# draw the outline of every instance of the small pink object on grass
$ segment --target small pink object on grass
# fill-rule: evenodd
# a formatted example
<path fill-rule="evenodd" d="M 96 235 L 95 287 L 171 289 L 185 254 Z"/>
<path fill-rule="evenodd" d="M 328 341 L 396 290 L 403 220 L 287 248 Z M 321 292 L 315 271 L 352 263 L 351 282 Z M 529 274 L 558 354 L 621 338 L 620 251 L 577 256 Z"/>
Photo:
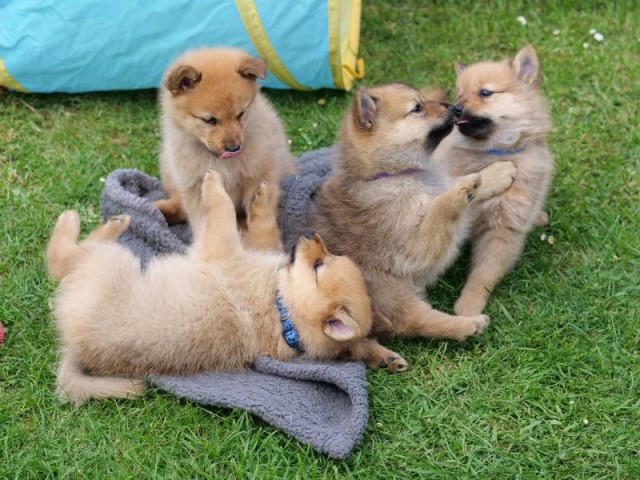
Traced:
<path fill-rule="evenodd" d="M 2 344 L 4 340 L 4 328 L 2 324 L 0 322 L 0 344 Z"/>

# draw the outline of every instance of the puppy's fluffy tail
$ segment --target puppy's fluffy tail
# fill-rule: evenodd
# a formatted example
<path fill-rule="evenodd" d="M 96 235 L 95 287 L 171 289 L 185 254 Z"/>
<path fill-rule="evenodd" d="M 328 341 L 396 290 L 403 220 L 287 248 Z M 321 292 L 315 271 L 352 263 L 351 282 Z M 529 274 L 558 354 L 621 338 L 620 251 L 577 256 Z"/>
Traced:
<path fill-rule="evenodd" d="M 83 370 L 73 356 L 67 353 L 63 355 L 57 374 L 57 394 L 64 401 L 69 401 L 79 405 L 91 399 L 117 398 L 130 399 L 136 398 L 144 392 L 145 384 L 142 379 L 130 379 L 122 377 L 104 377 L 88 375 Z"/>
<path fill-rule="evenodd" d="M 65 211 L 59 216 L 51 236 L 46 252 L 48 272 L 51 277 L 57 280 L 62 280 L 70 271 L 76 257 L 81 250 L 77 242 L 80 234 L 80 219 L 78 213 L 74 211 Z"/>

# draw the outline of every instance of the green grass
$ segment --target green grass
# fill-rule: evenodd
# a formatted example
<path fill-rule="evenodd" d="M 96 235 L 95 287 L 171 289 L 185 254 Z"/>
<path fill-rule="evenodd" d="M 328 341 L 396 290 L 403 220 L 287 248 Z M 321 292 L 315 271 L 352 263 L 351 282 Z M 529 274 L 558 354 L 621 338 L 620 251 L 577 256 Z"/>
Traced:
<path fill-rule="evenodd" d="M 244 412 L 200 407 L 154 391 L 136 402 L 97 401 L 78 409 L 60 404 L 54 394 L 54 373 L 58 355 L 49 304 L 56 285 L 47 278 L 42 252 L 56 216 L 65 209 L 79 209 L 86 226 L 97 223 L 101 181 L 112 169 L 134 167 L 157 176 L 158 127 L 154 91 L 73 95 L 19 95 L 10 93 L 0 96 L 0 283 L 1 289 L 0 320 L 6 327 L 6 342 L 0 349 L 0 478 L 381 478 L 607 478 L 640 478 L 640 332 L 638 311 L 640 295 L 640 137 L 639 133 L 640 19 L 635 2 L 581 2 L 579 8 L 565 6 L 565 2 L 389 2 L 365 1 L 360 48 L 366 63 L 368 85 L 398 79 L 420 86 L 430 84 L 454 89 L 453 62 L 511 57 L 526 41 L 534 44 L 543 63 L 544 84 L 556 127 L 548 140 L 558 162 L 547 206 L 551 224 L 530 234 L 521 262 L 500 284 L 487 309 L 493 320 L 483 337 L 466 342 L 395 341 L 390 345 L 410 361 L 413 370 L 400 376 L 370 371 L 370 420 L 362 443 L 346 461 L 331 461 Z M 305 93 L 268 91 L 269 96 L 286 121 L 295 154 L 331 144 L 350 95 L 332 91 Z M 465 255 L 428 295 L 436 306 L 449 312 L 464 280 L 467 259 Z M 593 27 L 605 35 L 604 43 L 595 42 L 587 32 Z M 528 18 L 526 27 L 515 21 L 518 14 Z M 554 236 L 554 244 L 541 240 L 542 233 Z"/>

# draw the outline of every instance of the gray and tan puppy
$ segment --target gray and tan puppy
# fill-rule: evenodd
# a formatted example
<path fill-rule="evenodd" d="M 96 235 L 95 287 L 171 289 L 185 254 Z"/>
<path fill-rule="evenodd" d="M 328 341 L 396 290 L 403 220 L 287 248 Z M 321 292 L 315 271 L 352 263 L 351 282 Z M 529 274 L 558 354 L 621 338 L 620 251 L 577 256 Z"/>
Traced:
<path fill-rule="evenodd" d="M 64 212 L 56 224 L 47 251 L 49 274 L 61 282 L 55 301 L 55 317 L 61 344 L 61 360 L 57 375 L 58 393 L 64 399 L 80 403 L 92 398 L 118 397 L 131 398 L 143 392 L 145 375 L 162 373 L 184 375 L 200 371 L 247 369 L 261 354 L 285 361 L 299 354 L 316 359 L 331 359 L 345 355 L 351 358 L 363 355 L 372 321 L 370 302 L 362 276 L 356 265 L 347 258 L 330 254 L 316 233 L 300 238 L 291 256 L 244 249 L 237 226 L 235 209 L 222 184 L 222 176 L 213 170 L 204 177 L 202 188 L 203 222 L 187 255 L 175 255 L 156 258 L 142 273 L 139 261 L 130 251 L 115 242 L 131 221 L 127 216 L 113 217 L 79 244 L 80 221 L 76 212 Z M 254 200 L 253 209 L 270 209 L 265 195 Z"/>
<path fill-rule="evenodd" d="M 547 217 L 543 210 L 553 168 L 553 159 L 545 138 L 551 127 L 551 121 L 545 100 L 540 90 L 540 66 L 537 54 L 531 45 L 522 48 L 512 61 L 479 63 L 468 66 L 457 64 L 457 103 L 454 110 L 457 128 L 441 143 L 434 155 L 434 160 L 446 166 L 450 175 L 460 178 L 480 171 L 493 164 L 509 160 L 517 166 L 517 172 L 513 185 L 502 194 L 478 203 L 474 208 L 474 216 L 470 238 L 472 246 L 472 265 L 468 278 L 454 309 L 459 315 L 476 315 L 483 311 L 493 290 L 508 270 L 514 265 L 522 250 L 527 234 L 533 227 L 546 224 Z"/>
<path fill-rule="evenodd" d="M 224 185 L 232 200 L 243 227 L 246 207 L 260 184 L 264 181 L 268 184 L 273 215 L 259 220 L 264 224 L 243 239 L 249 247 L 279 250 L 280 237 L 270 235 L 270 230 L 277 229 L 276 219 L 280 181 L 284 176 L 293 172 L 293 160 L 282 124 L 274 109 L 260 92 L 256 79 L 266 77 L 266 63 L 241 50 L 229 48 L 203 48 L 185 53 L 170 66 L 165 74 L 160 94 L 162 113 L 162 145 L 160 157 L 160 168 L 163 185 L 170 198 L 155 202 L 170 223 L 188 219 L 193 229 L 197 230 L 203 218 L 203 208 L 200 194 L 202 181 L 206 172 L 214 168 L 222 176 Z M 277 240 L 275 245 L 264 242 L 264 237 Z"/>
<path fill-rule="evenodd" d="M 419 91 L 403 83 L 392 83 L 372 88 L 359 90 L 343 121 L 338 146 L 338 159 L 332 175 L 317 194 L 312 213 L 312 225 L 325 240 L 329 248 L 352 258 L 363 271 L 374 307 L 374 332 L 392 332 L 399 335 L 462 340 L 482 332 L 490 320 L 486 315 L 454 316 L 433 309 L 423 298 L 425 287 L 434 283 L 455 258 L 467 233 L 470 205 L 501 193 L 511 185 L 516 170 L 511 162 L 502 162 L 483 172 L 469 175 L 452 182 L 443 168 L 432 165 L 430 159 L 432 152 L 453 127 L 453 116 L 447 103 L 427 98 Z M 397 371 L 398 356 L 380 346 L 369 361 L 370 366 L 378 362 Z M 405 362 L 400 359 L 401 370 Z"/>

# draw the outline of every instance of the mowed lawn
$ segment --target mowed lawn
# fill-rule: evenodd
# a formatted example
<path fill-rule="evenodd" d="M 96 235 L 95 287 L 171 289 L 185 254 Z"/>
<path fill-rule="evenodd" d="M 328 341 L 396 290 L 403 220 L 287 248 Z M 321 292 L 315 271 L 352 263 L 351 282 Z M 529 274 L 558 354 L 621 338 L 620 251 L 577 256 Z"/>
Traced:
<path fill-rule="evenodd" d="M 377 0 L 364 2 L 360 51 L 366 62 L 366 85 L 399 79 L 417 86 L 437 85 L 454 91 L 453 62 L 509 58 L 530 41 L 541 58 L 546 93 L 556 126 L 548 140 L 557 162 L 547 207 L 550 225 L 532 231 L 520 261 L 495 292 L 487 310 L 493 321 L 482 337 L 462 343 L 413 340 L 390 343 L 412 364 L 410 372 L 393 376 L 378 370 L 369 373 L 370 420 L 361 445 L 344 461 L 332 461 L 243 411 L 204 408 L 152 390 L 141 400 L 92 402 L 80 408 L 60 404 L 53 390 L 58 354 L 50 307 L 56 284 L 47 278 L 43 250 L 56 217 L 65 209 L 79 209 L 86 231 L 99 221 L 99 196 L 105 177 L 115 168 L 137 168 L 157 176 L 158 116 L 155 91 L 101 93 L 78 95 L 0 95 L 0 320 L 6 328 L 5 344 L 0 347 L 0 478 L 354 478 L 373 479 L 640 478 L 640 115 L 640 17 L 637 2 L 555 2 L 442 2 Z M 285 121 L 295 154 L 330 145 L 352 94 L 330 91 L 308 93 L 266 91 Z M 463 283 L 468 261 L 466 254 L 428 295 L 437 307 L 450 312 Z M 594 40 L 591 28 L 602 34 L 603 41 Z"/>

